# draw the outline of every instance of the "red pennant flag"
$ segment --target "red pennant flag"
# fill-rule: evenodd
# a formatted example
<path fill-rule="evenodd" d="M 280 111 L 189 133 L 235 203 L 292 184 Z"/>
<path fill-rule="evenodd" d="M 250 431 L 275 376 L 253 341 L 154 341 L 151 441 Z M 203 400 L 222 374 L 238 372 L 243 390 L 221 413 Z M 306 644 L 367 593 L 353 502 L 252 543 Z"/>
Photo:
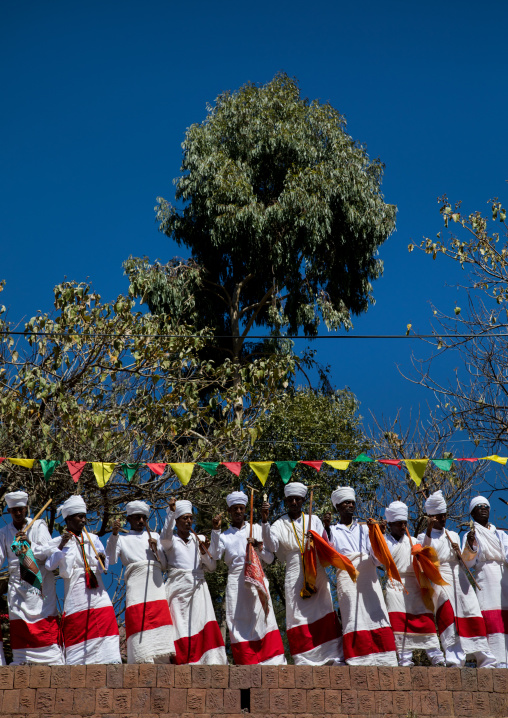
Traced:
<path fill-rule="evenodd" d="M 83 470 L 87 462 L 66 461 L 68 467 L 72 478 L 76 484 L 79 480 Z"/>
<path fill-rule="evenodd" d="M 159 476 L 163 474 L 167 464 L 165 463 L 148 463 L 146 464 L 152 472 Z"/>
<path fill-rule="evenodd" d="M 320 471 L 320 469 L 323 463 L 323 461 L 300 461 L 299 463 L 307 465 L 312 467 L 317 470 L 315 471 Z"/>
<path fill-rule="evenodd" d="M 479 460 L 476 458 L 458 458 L 453 460 L 458 461 L 460 461 L 475 462 Z"/>
<path fill-rule="evenodd" d="M 7 458 L 5 457 L 0 457 L 0 464 Z"/>
<path fill-rule="evenodd" d="M 400 470 L 401 470 L 401 460 L 389 459 L 380 459 L 379 458 L 378 463 L 395 466 Z"/>
<path fill-rule="evenodd" d="M 223 462 L 221 463 L 225 466 L 233 473 L 237 476 L 239 476 L 242 467 L 242 463 L 240 462 Z"/>

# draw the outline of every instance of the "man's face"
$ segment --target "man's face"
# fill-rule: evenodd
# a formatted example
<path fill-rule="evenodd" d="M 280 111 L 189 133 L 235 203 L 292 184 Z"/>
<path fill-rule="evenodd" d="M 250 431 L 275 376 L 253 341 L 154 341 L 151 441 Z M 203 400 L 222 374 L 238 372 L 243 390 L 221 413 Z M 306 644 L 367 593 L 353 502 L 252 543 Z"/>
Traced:
<path fill-rule="evenodd" d="M 471 515 L 474 521 L 476 521 L 482 525 L 486 525 L 489 521 L 490 511 L 490 507 L 485 504 L 476 505 L 471 513 Z"/>
<path fill-rule="evenodd" d="M 127 517 L 127 519 L 132 530 L 137 531 L 142 531 L 146 529 L 147 523 L 147 517 L 143 514 L 132 514 Z"/>
<path fill-rule="evenodd" d="M 348 523 L 352 522 L 355 511 L 356 505 L 355 501 L 351 500 L 347 500 L 342 502 L 338 505 L 337 510 L 340 516 L 341 521 L 345 521 Z"/>
<path fill-rule="evenodd" d="M 400 540 L 406 532 L 407 525 L 407 521 L 396 521 L 394 522 L 388 522 L 388 526 L 390 533 L 396 540 Z"/>
<path fill-rule="evenodd" d="M 231 522 L 233 526 L 241 526 L 245 519 L 245 506 L 242 504 L 237 504 L 229 507 L 228 510 L 231 518 Z"/>
<path fill-rule="evenodd" d="M 67 529 L 71 532 L 76 535 L 81 535 L 83 529 L 86 524 L 86 513 L 79 513 L 66 517 L 66 523 Z"/>
<path fill-rule="evenodd" d="M 28 506 L 20 506 L 18 507 L 9 508 L 8 510 L 11 515 L 13 523 L 16 528 L 21 528 L 25 523 L 26 516 L 28 515 Z"/>
<path fill-rule="evenodd" d="M 294 519 L 300 517 L 302 512 L 302 508 L 304 501 L 304 497 L 294 495 L 285 497 L 285 505 L 289 516 Z"/>
<path fill-rule="evenodd" d="M 189 513 L 190 514 L 185 514 L 176 519 L 176 524 L 177 530 L 181 532 L 185 535 L 189 534 L 191 530 L 193 521 L 193 515 Z"/>

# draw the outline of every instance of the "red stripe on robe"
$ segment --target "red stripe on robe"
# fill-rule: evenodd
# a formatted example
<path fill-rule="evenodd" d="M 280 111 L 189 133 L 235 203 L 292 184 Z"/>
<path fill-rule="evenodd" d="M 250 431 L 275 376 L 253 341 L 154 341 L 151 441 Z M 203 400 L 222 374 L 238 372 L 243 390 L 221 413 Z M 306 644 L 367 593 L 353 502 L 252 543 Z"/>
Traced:
<path fill-rule="evenodd" d="M 504 609 L 499 609 L 497 610 L 490 610 L 482 611 L 482 613 L 485 623 L 487 635 L 499 633 L 504 634 L 508 634 L 508 610 Z"/>
<path fill-rule="evenodd" d="M 209 621 L 200 632 L 190 637 L 185 637 L 175 640 L 176 664 L 185 664 L 198 662 L 207 651 L 216 648 L 224 647 L 224 642 L 218 625 L 216 621 Z"/>
<path fill-rule="evenodd" d="M 33 623 L 26 622 L 21 619 L 14 619 L 10 620 L 10 633 L 11 647 L 14 649 L 27 649 L 48 647 L 59 643 L 59 628 L 57 618 L 53 616 L 41 619 Z"/>
<path fill-rule="evenodd" d="M 119 635 L 115 612 L 112 606 L 106 606 L 100 608 L 84 610 L 68 615 L 64 614 L 62 617 L 62 632 L 64 644 L 66 646 L 76 645 L 87 640 Z"/>
<path fill-rule="evenodd" d="M 466 638 L 481 637 L 486 637 L 486 631 L 485 622 L 482 616 L 472 617 L 455 617 L 452 604 L 448 600 L 438 608 L 436 616 L 438 627 L 440 634 L 454 623 L 458 636 Z"/>
<path fill-rule="evenodd" d="M 344 655 L 346 660 L 357 657 L 361 657 L 373 654 L 396 651 L 395 641 L 393 631 L 391 627 L 384 627 L 379 629 L 354 631 L 347 633 L 343 635 L 343 643 Z"/>
<path fill-rule="evenodd" d="M 327 642 L 340 637 L 341 634 L 339 622 L 334 611 L 317 620 L 310 624 L 299 625 L 287 630 L 287 634 L 291 655 L 307 652 Z"/>
<path fill-rule="evenodd" d="M 137 633 L 169 625 L 172 625 L 172 621 L 167 600 L 157 600 L 144 603 L 135 604 L 127 607 L 125 611 L 125 618 L 126 636 L 127 638 Z"/>
<path fill-rule="evenodd" d="M 231 642 L 231 648 L 235 665 L 251 665 L 261 663 L 279 655 L 284 655 L 284 649 L 279 630 L 274 630 L 266 634 L 264 638 L 256 640 L 237 642 Z"/>
<path fill-rule="evenodd" d="M 390 612 L 389 615 L 391 625 L 394 632 L 399 633 L 426 634 L 436 634 L 436 629 L 433 614 L 429 613 L 421 614 L 412 614 L 401 612 Z"/>

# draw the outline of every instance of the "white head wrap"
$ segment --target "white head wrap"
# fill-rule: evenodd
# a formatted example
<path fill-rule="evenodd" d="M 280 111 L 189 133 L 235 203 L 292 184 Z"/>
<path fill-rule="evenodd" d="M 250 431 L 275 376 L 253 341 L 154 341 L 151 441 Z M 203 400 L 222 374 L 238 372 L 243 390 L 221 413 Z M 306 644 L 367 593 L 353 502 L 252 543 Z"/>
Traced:
<path fill-rule="evenodd" d="M 298 496 L 304 498 L 306 497 L 308 489 L 304 484 L 297 482 L 291 482 L 286 484 L 284 489 L 284 493 L 285 497 L 294 496 Z"/>
<path fill-rule="evenodd" d="M 246 506 L 248 501 L 248 497 L 244 492 L 240 491 L 235 491 L 228 495 L 226 499 L 228 507 L 236 505 L 242 505 Z"/>
<path fill-rule="evenodd" d="M 393 501 L 389 506 L 385 508 L 385 517 L 387 522 L 406 521 L 408 520 L 408 508 L 406 504 L 400 501 Z"/>
<path fill-rule="evenodd" d="M 472 499 L 470 503 L 469 512 L 471 513 L 475 507 L 481 504 L 486 504 L 490 509 L 490 503 L 487 498 L 486 498 L 482 496 L 477 496 Z"/>
<path fill-rule="evenodd" d="M 28 505 L 28 493 L 21 491 L 16 491 L 5 494 L 4 498 L 7 504 L 8 508 L 13 508 L 20 507 Z"/>
<path fill-rule="evenodd" d="M 58 506 L 57 515 L 62 515 L 64 519 L 75 514 L 86 513 L 86 505 L 82 497 L 77 495 L 73 495 L 68 499 L 59 507 Z"/>
<path fill-rule="evenodd" d="M 128 516 L 135 514 L 142 514 L 149 517 L 150 513 L 150 507 L 146 502 L 137 500 L 137 501 L 128 502 L 126 505 L 126 512 Z"/>
<path fill-rule="evenodd" d="M 331 496 L 331 500 L 335 508 L 340 504 L 345 501 L 356 501 L 356 497 L 354 489 L 352 487 L 344 486 L 338 486 Z"/>
<path fill-rule="evenodd" d="M 447 512 L 447 504 L 440 489 L 429 496 L 425 503 L 425 510 L 427 515 L 435 515 L 442 514 Z"/>
<path fill-rule="evenodd" d="M 175 508 L 175 519 L 176 519 L 183 515 L 188 514 L 192 514 L 192 503 L 187 500 L 180 500 L 176 501 Z"/>

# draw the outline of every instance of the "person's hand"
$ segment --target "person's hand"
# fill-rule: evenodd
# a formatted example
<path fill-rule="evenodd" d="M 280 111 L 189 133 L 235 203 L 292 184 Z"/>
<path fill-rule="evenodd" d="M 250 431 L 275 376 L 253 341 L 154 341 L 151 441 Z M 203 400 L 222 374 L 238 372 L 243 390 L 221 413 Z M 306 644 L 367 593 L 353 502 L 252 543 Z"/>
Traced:
<path fill-rule="evenodd" d="M 437 522 L 437 518 L 434 516 L 428 516 L 427 519 L 427 534 L 430 538 L 432 530 Z"/>
<path fill-rule="evenodd" d="M 66 530 L 64 530 L 61 536 L 61 540 L 59 546 L 59 550 L 62 550 L 65 546 L 71 539 L 72 538 L 72 534 Z"/>
<path fill-rule="evenodd" d="M 29 544 L 31 544 L 31 543 L 27 535 L 24 531 L 25 530 L 22 530 L 18 532 L 17 531 L 16 538 L 19 542 L 24 541 L 25 541 Z"/>
<path fill-rule="evenodd" d="M 254 548 L 257 549 L 261 546 L 262 546 L 262 542 L 254 538 L 249 538 L 251 537 L 247 538 L 247 543 L 253 545 Z"/>
<path fill-rule="evenodd" d="M 454 542 L 452 542 L 451 545 L 454 551 L 460 553 L 460 548 L 458 544 Z"/>
<path fill-rule="evenodd" d="M 214 516 L 212 520 L 212 528 L 215 530 L 220 530 L 222 521 L 222 514 L 217 514 L 219 515 Z"/>
<path fill-rule="evenodd" d="M 105 567 L 106 559 L 106 557 L 104 553 L 99 553 L 98 555 L 100 559 L 101 560 L 104 567 Z"/>
<path fill-rule="evenodd" d="M 155 538 L 151 537 L 148 540 L 149 547 L 156 556 L 157 554 L 157 542 Z"/>
<path fill-rule="evenodd" d="M 170 497 L 169 500 L 168 506 L 171 512 L 174 512 L 176 507 L 176 498 L 174 497 Z"/>
<path fill-rule="evenodd" d="M 382 533 L 385 534 L 386 532 L 387 525 L 387 521 L 384 519 L 378 522 L 379 525 Z"/>
<path fill-rule="evenodd" d="M 206 555 L 207 553 L 206 539 L 205 538 L 205 542 L 199 541 L 198 544 L 199 550 L 201 555 Z"/>
<path fill-rule="evenodd" d="M 207 549 L 210 547 L 211 543 L 210 537 L 206 536 L 205 537 L 204 544 Z"/>
<path fill-rule="evenodd" d="M 262 523 L 266 523 L 268 520 L 269 513 L 270 507 L 270 503 L 267 501 L 263 501 L 261 509 L 261 513 Z"/>
<path fill-rule="evenodd" d="M 366 522 L 368 526 L 374 525 L 378 522 L 377 521 L 371 518 L 367 518 Z"/>
<path fill-rule="evenodd" d="M 121 526 L 120 521 L 117 519 L 116 518 L 113 522 L 112 527 L 112 534 L 115 536 L 117 536 L 120 530 Z"/>
<path fill-rule="evenodd" d="M 467 540 L 468 544 L 472 551 L 473 549 L 474 551 L 474 543 L 476 539 L 475 531 L 471 530 L 467 535 Z"/>
<path fill-rule="evenodd" d="M 331 525 L 331 516 L 327 511 L 322 518 L 322 522 L 325 529 L 329 528 Z"/>

